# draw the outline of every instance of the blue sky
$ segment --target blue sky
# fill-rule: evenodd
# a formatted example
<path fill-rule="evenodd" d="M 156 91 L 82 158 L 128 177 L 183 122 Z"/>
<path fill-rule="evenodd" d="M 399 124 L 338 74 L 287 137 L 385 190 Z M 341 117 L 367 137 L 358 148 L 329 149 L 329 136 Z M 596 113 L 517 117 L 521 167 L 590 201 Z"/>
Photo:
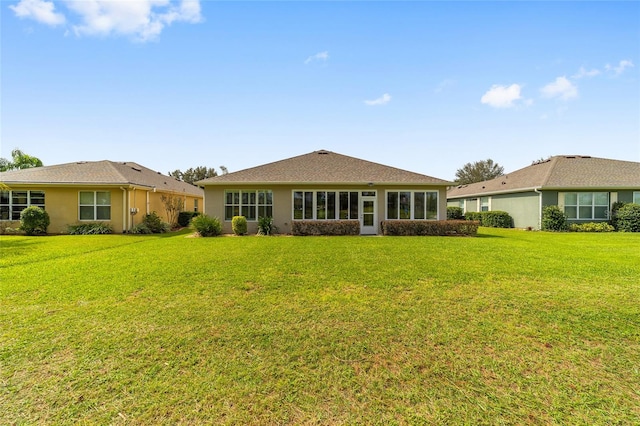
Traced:
<path fill-rule="evenodd" d="M 237 170 L 323 149 L 450 180 L 465 163 L 491 158 L 510 172 L 552 155 L 577 154 L 640 162 L 640 2 L 229 2 L 185 0 L 76 1 L 18 0 L 1 2 L 1 157 L 8 157 L 15 147 L 42 159 L 46 165 L 85 160 L 134 161 L 162 173 L 199 166 Z"/>

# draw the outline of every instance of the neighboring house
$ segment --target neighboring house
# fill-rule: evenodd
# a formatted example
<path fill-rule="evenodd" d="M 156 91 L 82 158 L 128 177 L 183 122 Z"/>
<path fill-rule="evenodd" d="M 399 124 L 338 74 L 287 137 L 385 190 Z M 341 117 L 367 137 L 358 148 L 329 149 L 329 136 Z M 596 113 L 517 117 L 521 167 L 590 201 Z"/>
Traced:
<path fill-rule="evenodd" d="M 34 205 L 42 207 L 48 212 L 51 222 L 47 232 L 54 233 L 66 233 L 68 225 L 92 222 L 101 222 L 109 225 L 117 232 L 125 232 L 141 222 L 145 214 L 155 212 L 166 221 L 166 215 L 162 197 L 181 197 L 184 202 L 184 209 L 190 211 L 201 211 L 203 202 L 203 190 L 196 186 L 179 181 L 174 178 L 153 171 L 133 162 L 95 161 L 97 162 L 80 162 L 10 171 L 0 173 L 0 181 L 10 188 L 0 192 L 0 225 L 17 227 L 21 211 L 28 206 Z"/>
<path fill-rule="evenodd" d="M 556 204 L 565 212 L 570 223 L 577 223 L 607 221 L 614 202 L 640 203 L 640 163 L 583 156 L 555 156 L 546 160 L 537 162 L 530 166 L 490 180 L 451 188 L 447 194 L 448 206 L 459 206 L 466 212 L 505 210 L 514 218 L 514 227 L 540 229 L 543 207 Z"/>
<path fill-rule="evenodd" d="M 327 221 L 344 219 L 359 220 L 362 234 L 380 234 L 379 223 L 385 219 L 400 219 L 433 220 L 446 219 L 446 189 L 451 182 L 327 151 L 321 150 L 307 154 L 203 180 L 196 183 L 205 188 L 205 210 L 207 215 L 218 217 L 223 223 L 223 232 L 231 233 L 231 219 L 240 214 L 248 219 L 250 233 L 257 232 L 257 221 L 259 217 L 272 217 L 278 233 L 290 233 L 292 221 L 304 220 Z"/>

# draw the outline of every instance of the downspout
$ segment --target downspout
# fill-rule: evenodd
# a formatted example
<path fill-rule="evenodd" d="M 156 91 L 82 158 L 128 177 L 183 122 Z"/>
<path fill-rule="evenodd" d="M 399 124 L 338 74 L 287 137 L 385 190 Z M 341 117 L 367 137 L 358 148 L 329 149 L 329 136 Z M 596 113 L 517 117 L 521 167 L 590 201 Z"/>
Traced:
<path fill-rule="evenodd" d="M 128 216 L 127 214 L 128 210 L 127 205 L 127 192 L 126 188 L 122 187 L 119 188 L 123 191 L 123 197 L 122 201 L 123 205 L 122 212 L 122 216 L 123 232 L 124 234 L 128 230 L 127 225 L 127 220 Z"/>
<path fill-rule="evenodd" d="M 538 219 L 538 229 L 540 230 L 542 229 L 541 225 L 542 215 L 542 193 L 540 192 L 538 188 L 534 188 L 533 191 L 539 195 L 539 200 Z"/>

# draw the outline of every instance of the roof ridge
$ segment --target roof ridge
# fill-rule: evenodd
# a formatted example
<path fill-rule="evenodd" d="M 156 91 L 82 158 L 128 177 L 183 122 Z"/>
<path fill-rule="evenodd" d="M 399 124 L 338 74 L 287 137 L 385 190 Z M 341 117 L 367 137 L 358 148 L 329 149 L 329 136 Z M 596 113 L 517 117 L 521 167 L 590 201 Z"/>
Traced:
<path fill-rule="evenodd" d="M 559 156 L 554 156 L 549 159 L 550 165 L 540 184 L 540 188 L 546 185 L 549 180 L 549 179 L 557 164 Z"/>

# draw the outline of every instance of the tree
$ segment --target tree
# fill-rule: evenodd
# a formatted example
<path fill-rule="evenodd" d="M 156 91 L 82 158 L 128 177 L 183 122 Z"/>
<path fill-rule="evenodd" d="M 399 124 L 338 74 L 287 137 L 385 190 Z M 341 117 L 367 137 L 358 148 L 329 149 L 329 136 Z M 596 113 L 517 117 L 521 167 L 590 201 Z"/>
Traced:
<path fill-rule="evenodd" d="M 197 181 L 205 179 L 211 177 L 217 176 L 217 173 L 214 168 L 208 168 L 204 166 L 194 168 L 190 168 L 183 172 L 178 169 L 172 172 L 169 172 L 169 176 L 171 176 L 179 180 L 192 184 Z"/>
<path fill-rule="evenodd" d="M 0 158 L 0 171 L 5 171 L 19 169 L 23 169 L 35 167 L 42 167 L 43 165 L 42 161 L 39 158 L 31 156 L 16 148 L 11 153 L 12 161 L 8 159 L 4 158 Z"/>
<path fill-rule="evenodd" d="M 457 170 L 455 174 L 457 184 L 468 184 L 493 179 L 503 174 L 504 168 L 495 163 L 490 159 L 465 164 L 462 168 Z"/>
<path fill-rule="evenodd" d="M 178 224 L 178 216 L 180 212 L 184 210 L 184 201 L 182 197 L 170 195 L 168 196 L 162 195 L 161 200 L 165 208 L 167 216 L 168 222 L 172 227 L 176 227 Z"/>

